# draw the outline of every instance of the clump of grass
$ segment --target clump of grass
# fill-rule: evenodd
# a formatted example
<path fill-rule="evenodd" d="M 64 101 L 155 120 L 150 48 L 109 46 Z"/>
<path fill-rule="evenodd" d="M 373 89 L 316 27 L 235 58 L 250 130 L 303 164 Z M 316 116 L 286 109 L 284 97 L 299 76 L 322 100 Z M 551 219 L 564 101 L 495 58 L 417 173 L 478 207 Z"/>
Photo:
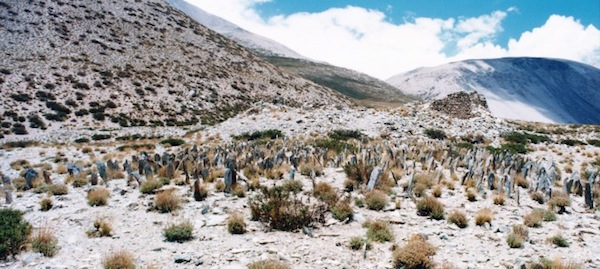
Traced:
<path fill-rule="evenodd" d="M 34 252 L 42 253 L 45 257 L 53 257 L 58 251 L 58 239 L 54 235 L 50 229 L 46 227 L 42 227 L 33 236 L 31 240 L 31 245 Z"/>
<path fill-rule="evenodd" d="M 431 216 L 433 219 L 440 220 L 444 218 L 444 205 L 435 198 L 430 196 L 427 196 L 417 201 L 417 214 L 420 216 Z"/>
<path fill-rule="evenodd" d="M 493 199 L 493 203 L 496 205 L 501 205 L 501 206 L 505 204 L 505 193 L 503 192 L 499 192 L 495 194 L 494 193 Z"/>
<path fill-rule="evenodd" d="M 493 214 L 491 210 L 487 208 L 485 208 L 480 210 L 479 210 L 475 218 L 475 221 L 476 225 L 481 226 L 485 224 L 485 223 L 489 223 L 491 226 L 491 223 L 493 219 Z"/>
<path fill-rule="evenodd" d="M 247 189 L 246 186 L 240 185 L 241 184 L 237 184 L 233 187 L 232 194 L 240 198 L 242 198 L 246 196 Z"/>
<path fill-rule="evenodd" d="M 351 218 L 354 212 L 349 200 L 345 200 L 347 201 L 342 201 L 338 202 L 335 206 L 331 208 L 331 212 L 334 219 L 341 221 L 343 221 Z"/>
<path fill-rule="evenodd" d="M 216 192 L 224 192 L 226 187 L 225 183 L 221 180 L 219 180 L 215 183 L 214 187 Z"/>
<path fill-rule="evenodd" d="M 87 178 L 87 173 L 85 172 L 81 172 L 74 176 L 68 176 L 65 180 L 65 182 L 71 182 L 73 186 L 73 187 L 77 188 L 81 187 L 86 186 L 89 182 Z"/>
<path fill-rule="evenodd" d="M 544 218 L 543 213 L 538 210 L 532 210 L 532 211 L 524 216 L 524 224 L 528 227 L 536 228 L 542 226 L 542 223 Z"/>
<path fill-rule="evenodd" d="M 537 269 L 580 269 L 584 267 L 572 262 L 565 262 L 560 259 L 561 258 L 556 258 L 552 260 L 547 259 L 542 257 L 543 258 L 540 258 L 539 262 L 534 262 L 530 264 L 529 264 L 528 268 Z"/>
<path fill-rule="evenodd" d="M 374 221 L 368 221 L 364 223 L 364 227 L 366 227 L 367 231 L 366 235 L 368 240 L 372 241 L 381 242 L 394 241 L 394 236 L 390 226 L 388 222 L 381 220 L 376 220 Z"/>
<path fill-rule="evenodd" d="M 227 224 L 228 229 L 229 233 L 234 234 L 244 234 L 246 231 L 246 224 L 244 220 L 243 216 L 237 213 L 232 213 L 229 217 Z"/>
<path fill-rule="evenodd" d="M 436 253 L 436 247 L 431 244 L 425 239 L 422 237 L 417 235 L 413 235 L 409 240 L 406 245 L 400 248 L 396 249 L 393 253 L 393 264 L 394 268 L 419 269 L 424 269 L 433 268 L 435 264 L 434 265 L 433 257 Z"/>
<path fill-rule="evenodd" d="M 43 198 L 40 202 L 40 210 L 43 211 L 49 211 L 53 206 L 53 202 L 51 198 Z"/>
<path fill-rule="evenodd" d="M 365 201 L 368 209 L 374 210 L 378 211 L 384 209 L 388 202 L 387 195 L 382 191 L 375 189 L 365 194 Z"/>
<path fill-rule="evenodd" d="M 365 238 L 358 236 L 356 236 L 351 238 L 349 244 L 349 248 L 353 250 L 361 250 L 366 243 L 366 249 L 369 250 L 372 248 L 372 243 L 371 245 L 370 241 Z"/>
<path fill-rule="evenodd" d="M 549 238 L 548 240 L 555 245 L 559 247 L 569 247 L 570 244 L 569 243 L 566 238 L 565 238 L 561 235 L 556 235 L 554 236 Z"/>
<path fill-rule="evenodd" d="M 538 212 L 542 217 L 544 221 L 548 222 L 557 220 L 557 218 L 556 214 L 552 211 L 544 209 L 539 209 L 535 208 L 537 209 L 533 209 L 532 213 L 534 212 Z"/>
<path fill-rule="evenodd" d="M 248 264 L 248 269 L 291 269 L 291 267 L 285 263 L 281 261 L 273 259 L 269 259 L 265 260 L 262 260 L 254 262 Z"/>
<path fill-rule="evenodd" d="M 467 200 L 473 202 L 477 201 L 477 195 L 475 191 L 471 188 L 467 189 L 466 196 L 467 194 Z"/>
<path fill-rule="evenodd" d="M 544 194 L 540 192 L 532 192 L 530 195 L 531 199 L 534 201 L 538 202 L 540 204 L 544 204 L 545 200 L 544 198 Z"/>
<path fill-rule="evenodd" d="M 135 269 L 136 267 L 133 255 L 126 251 L 118 251 L 107 256 L 103 258 L 102 263 L 103 269 Z"/>
<path fill-rule="evenodd" d="M 339 198 L 336 189 L 329 184 L 325 182 L 320 182 L 315 185 L 315 186 L 313 190 L 313 195 L 320 200 L 324 202 L 330 207 L 332 207 L 338 202 Z"/>
<path fill-rule="evenodd" d="M 154 208 L 161 213 L 166 213 L 171 212 L 177 210 L 180 206 L 181 202 L 180 198 L 175 195 L 174 190 L 166 190 L 161 192 L 156 195 L 155 200 Z"/>
<path fill-rule="evenodd" d="M 562 213 L 566 211 L 565 208 L 566 207 L 571 205 L 571 201 L 569 196 L 567 193 L 560 191 L 554 191 L 551 198 L 548 202 L 548 205 L 553 209 L 557 207 L 559 208 L 559 213 Z"/>
<path fill-rule="evenodd" d="M 96 187 L 88 192 L 87 196 L 88 204 L 91 206 L 104 206 L 108 204 L 108 198 L 110 194 L 110 193 L 106 188 L 100 187 Z"/>
<path fill-rule="evenodd" d="M 355 201 L 355 205 L 360 208 L 363 208 L 364 206 L 364 199 L 358 198 L 356 198 Z"/>
<path fill-rule="evenodd" d="M 163 234 L 165 238 L 168 242 L 177 242 L 181 243 L 193 239 L 193 227 L 192 223 L 188 221 L 186 221 L 176 224 L 170 224 L 163 230 Z"/>
<path fill-rule="evenodd" d="M 282 186 L 286 191 L 290 192 L 297 193 L 301 192 L 304 186 L 301 180 L 285 180 L 282 185 Z"/>
<path fill-rule="evenodd" d="M 358 163 L 352 164 L 348 164 L 344 166 L 344 171 L 347 177 L 345 185 L 347 190 L 351 191 L 359 187 L 358 186 L 367 182 L 373 169 L 373 165 L 368 165 L 361 161 L 356 162 Z"/>
<path fill-rule="evenodd" d="M 441 197 L 442 193 L 442 189 L 441 185 L 436 185 L 432 190 L 432 192 L 431 192 L 433 196 L 437 198 Z"/>
<path fill-rule="evenodd" d="M 456 225 L 460 228 L 464 228 L 468 227 L 468 220 L 465 213 L 455 210 L 450 213 L 448 217 L 448 223 L 451 223 Z"/>
<path fill-rule="evenodd" d="M 53 195 L 59 196 L 68 194 L 68 186 L 64 184 L 53 184 L 48 186 L 48 192 Z"/>
<path fill-rule="evenodd" d="M 518 173 L 520 174 L 516 174 L 514 178 L 515 182 L 516 185 L 523 188 L 528 189 L 529 187 L 529 183 L 525 177 L 522 174 Z"/>
<path fill-rule="evenodd" d="M 108 237 L 112 236 L 112 225 L 106 220 L 102 218 L 99 218 L 94 221 L 93 225 L 93 229 L 86 232 L 87 236 L 92 238 L 93 237 Z"/>
<path fill-rule="evenodd" d="M 506 240 L 507 243 L 510 248 L 522 248 L 524 243 L 524 239 L 521 237 L 513 233 L 509 233 Z"/>
<path fill-rule="evenodd" d="M 154 194 L 156 190 L 162 187 L 163 185 L 164 184 L 160 181 L 155 179 L 149 179 L 141 184 L 139 190 L 140 188 L 140 192 L 146 194 Z"/>

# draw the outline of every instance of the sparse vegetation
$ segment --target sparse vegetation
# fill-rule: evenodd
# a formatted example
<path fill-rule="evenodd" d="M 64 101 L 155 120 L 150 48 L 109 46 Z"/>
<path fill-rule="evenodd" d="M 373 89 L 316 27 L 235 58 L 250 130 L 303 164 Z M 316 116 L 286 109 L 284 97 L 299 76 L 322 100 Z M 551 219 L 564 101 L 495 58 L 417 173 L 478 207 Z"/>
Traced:
<path fill-rule="evenodd" d="M 45 257 L 53 257 L 58 251 L 58 240 L 51 230 L 46 227 L 38 229 L 31 239 L 31 245 L 34 252 L 42 253 Z"/>
<path fill-rule="evenodd" d="M 180 206 L 181 202 L 181 198 L 177 197 L 173 190 L 164 190 L 166 191 L 162 191 L 156 195 L 154 204 L 154 208 L 161 213 L 166 213 L 171 212 L 177 210 Z"/>
<path fill-rule="evenodd" d="M 419 216 L 431 216 L 433 219 L 440 220 L 444 218 L 444 205 L 435 198 L 430 196 L 427 196 L 417 201 L 417 212 Z"/>
<path fill-rule="evenodd" d="M 456 225 L 460 228 L 464 228 L 468 227 L 468 220 L 466 216 L 463 212 L 454 210 L 450 213 L 448 217 L 448 223 L 451 223 Z"/>
<path fill-rule="evenodd" d="M 91 206 L 104 206 L 108 204 L 108 198 L 110 194 L 110 192 L 105 188 L 101 187 L 97 187 L 91 190 L 90 190 L 87 196 L 88 204 Z"/>
<path fill-rule="evenodd" d="M 363 248 L 364 245 L 368 251 L 369 250 L 372 248 L 372 245 L 369 240 L 359 236 L 356 236 L 351 238 L 349 244 L 349 248 L 353 250 L 359 250 Z"/>
<path fill-rule="evenodd" d="M 479 210 L 475 218 L 475 221 L 476 225 L 481 226 L 487 223 L 491 225 L 493 218 L 493 212 L 489 209 L 485 208 L 480 210 Z"/>
<path fill-rule="evenodd" d="M 329 184 L 325 182 L 320 182 L 315 185 L 315 186 L 313 190 L 313 195 L 320 200 L 324 202 L 330 207 L 332 207 L 338 202 L 339 198 L 336 189 L 334 188 Z"/>
<path fill-rule="evenodd" d="M 168 242 L 177 242 L 181 243 L 193 239 L 193 227 L 192 223 L 188 221 L 186 221 L 176 224 L 170 224 L 163 230 L 163 234 L 165 238 Z"/>
<path fill-rule="evenodd" d="M 104 269 L 135 269 L 136 267 L 133 255 L 126 251 L 118 251 L 107 256 L 103 258 L 102 263 Z"/>
<path fill-rule="evenodd" d="M 112 236 L 112 225 L 107 220 L 102 218 L 99 218 L 94 221 L 92 230 L 88 230 L 86 233 L 88 237 L 108 237 Z"/>
<path fill-rule="evenodd" d="M 349 200 L 345 201 L 341 201 L 339 202 L 333 207 L 331 209 L 332 216 L 337 220 L 342 221 L 349 219 L 351 219 L 354 212 Z"/>
<path fill-rule="evenodd" d="M 559 247 L 569 247 L 570 245 L 568 241 L 561 235 L 556 235 L 554 236 L 549 238 L 549 241 L 553 244 Z"/>
<path fill-rule="evenodd" d="M 266 139 L 273 139 L 284 136 L 280 130 L 272 129 L 267 129 L 269 130 L 257 131 L 250 133 L 243 133 L 240 135 L 233 136 L 234 139 L 239 140 L 245 140 L 250 141 Z"/>
<path fill-rule="evenodd" d="M 433 268 L 435 264 L 434 265 L 433 257 L 436 253 L 436 247 L 430 244 L 427 240 L 422 237 L 418 235 L 413 235 L 409 240 L 406 245 L 400 248 L 396 249 L 393 253 L 393 264 L 394 268 L 419 269 L 424 269 Z"/>
<path fill-rule="evenodd" d="M 246 232 L 246 224 L 244 220 L 243 216 L 237 213 L 232 213 L 229 217 L 227 224 L 227 226 L 229 233 L 234 234 L 242 234 Z"/>
<path fill-rule="evenodd" d="M 394 240 L 394 236 L 391 228 L 388 222 L 383 220 L 376 220 L 374 221 L 368 221 L 363 224 L 367 229 L 366 235 L 368 240 L 378 242 L 386 242 Z"/>
<path fill-rule="evenodd" d="M 248 264 L 248 269 L 291 269 L 291 267 L 285 263 L 281 261 L 272 259 L 268 259 L 266 260 L 262 260 L 254 262 Z"/>
<path fill-rule="evenodd" d="M 22 217 L 23 213 L 21 211 L 10 209 L 0 209 L 0 260 L 3 260 L 12 255 L 18 254 L 26 243 L 28 238 L 31 233 L 31 225 Z"/>
<path fill-rule="evenodd" d="M 53 202 L 51 198 L 43 198 L 40 202 L 40 210 L 43 211 L 49 211 L 53 206 Z"/>
<path fill-rule="evenodd" d="M 446 139 L 447 136 L 443 130 L 429 128 L 424 130 L 424 134 L 431 139 L 442 140 Z"/>

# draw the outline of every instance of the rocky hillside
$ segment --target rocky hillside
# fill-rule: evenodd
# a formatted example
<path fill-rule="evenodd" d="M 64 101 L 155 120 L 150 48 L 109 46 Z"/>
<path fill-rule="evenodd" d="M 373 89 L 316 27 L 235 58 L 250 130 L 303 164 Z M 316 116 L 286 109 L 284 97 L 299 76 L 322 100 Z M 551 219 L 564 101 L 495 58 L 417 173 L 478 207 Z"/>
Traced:
<path fill-rule="evenodd" d="M 442 98 L 450 93 L 462 91 L 476 91 L 486 97 L 491 112 L 498 117 L 510 119 L 555 123 L 573 123 L 600 124 L 600 69 L 580 63 L 564 60 L 541 58 L 503 58 L 499 59 L 471 60 L 452 63 L 436 67 L 418 69 L 392 77 L 386 81 L 406 93 L 428 101 Z"/>
<path fill-rule="evenodd" d="M 332 89 L 347 96 L 357 100 L 398 103 L 404 103 L 414 100 L 386 82 L 359 72 L 311 60 L 275 41 L 245 30 L 227 20 L 206 12 L 184 0 L 166 0 L 173 6 L 179 9 L 200 23 L 213 30 L 237 42 L 265 60 L 289 72 L 300 76 L 315 83 Z"/>
<path fill-rule="evenodd" d="M 24 1 L 11 0 L 0 2 L 0 87 L 1 135 L 29 133 L 47 129 L 93 127 L 186 125 L 217 122 L 232 116 L 258 102 L 310 107 L 345 105 L 348 101 L 336 93 L 296 76 L 288 74 L 256 57 L 237 44 L 199 24 L 162 0 L 132 0 Z"/>

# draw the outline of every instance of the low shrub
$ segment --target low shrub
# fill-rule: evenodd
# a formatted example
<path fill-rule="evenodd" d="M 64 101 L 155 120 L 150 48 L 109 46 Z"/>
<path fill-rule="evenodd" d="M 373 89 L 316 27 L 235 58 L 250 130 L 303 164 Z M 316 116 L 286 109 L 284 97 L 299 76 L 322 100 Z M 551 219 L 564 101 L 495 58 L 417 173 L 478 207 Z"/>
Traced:
<path fill-rule="evenodd" d="M 154 208 L 155 209 L 161 213 L 166 213 L 171 212 L 177 210 L 180 206 L 181 202 L 181 198 L 177 197 L 173 190 L 166 190 L 161 192 L 160 192 L 156 195 L 155 199 Z"/>
<path fill-rule="evenodd" d="M 339 198 L 336 189 L 329 184 L 325 182 L 320 182 L 315 185 L 315 186 L 313 190 L 313 196 L 324 202 L 330 207 L 332 207 L 338 202 Z"/>
<path fill-rule="evenodd" d="M 31 240 L 32 251 L 40 253 L 47 257 L 53 257 L 58 251 L 58 240 L 49 228 L 44 227 L 39 229 L 33 236 Z"/>
<path fill-rule="evenodd" d="M 431 216 L 433 219 L 440 220 L 444 218 L 444 205 L 435 198 L 430 196 L 427 196 L 417 201 L 417 214 L 420 216 Z"/>
<path fill-rule="evenodd" d="M 534 210 L 524 216 L 524 225 L 535 228 L 543 226 L 542 225 L 543 219 L 543 213 L 539 211 Z"/>
<path fill-rule="evenodd" d="M 163 140 L 159 143 L 164 145 L 166 144 L 172 147 L 179 146 L 185 144 L 185 141 L 181 139 L 171 138 Z"/>
<path fill-rule="evenodd" d="M 434 266 L 433 256 L 436 254 L 436 248 L 428 242 L 422 237 L 417 235 L 413 235 L 409 240 L 406 245 L 400 248 L 396 249 L 393 253 L 393 264 L 394 268 L 419 269 L 424 269 L 433 268 Z"/>
<path fill-rule="evenodd" d="M 164 236 L 168 242 L 178 242 L 180 243 L 194 239 L 193 238 L 193 227 L 192 222 L 186 221 L 176 224 L 169 224 L 163 231 Z"/>
<path fill-rule="evenodd" d="M 49 211 L 53 206 L 53 202 L 51 198 L 43 198 L 40 202 L 40 210 L 43 211 Z"/>
<path fill-rule="evenodd" d="M 569 247 L 570 244 L 569 243 L 562 235 L 556 235 L 554 236 L 549 238 L 549 241 L 553 244 L 559 247 Z"/>
<path fill-rule="evenodd" d="M 448 223 L 451 223 L 456 225 L 460 228 L 466 228 L 468 225 L 468 220 L 464 212 L 458 211 L 455 210 L 450 213 L 448 217 Z"/>
<path fill-rule="evenodd" d="M 236 140 L 245 140 L 249 141 L 265 139 L 273 139 L 284 136 L 280 130 L 273 129 L 267 129 L 269 130 L 257 131 L 251 133 L 247 132 L 240 134 L 242 135 L 237 135 L 232 137 Z"/>
<path fill-rule="evenodd" d="M 153 179 L 149 179 L 141 184 L 139 190 L 140 188 L 140 192 L 146 194 L 154 194 L 156 190 L 161 188 L 163 186 L 163 182 L 158 180 Z"/>
<path fill-rule="evenodd" d="M 0 260 L 3 260 L 12 255 L 18 254 L 23 248 L 27 242 L 28 238 L 31 233 L 31 226 L 22 216 L 23 212 L 11 209 L 0 209 Z"/>
<path fill-rule="evenodd" d="M 335 206 L 331 208 L 331 212 L 334 219 L 341 221 L 344 221 L 351 218 L 352 217 L 354 212 L 349 200 L 345 201 L 342 201 L 338 202 Z"/>
<path fill-rule="evenodd" d="M 303 185 L 302 181 L 298 180 L 285 180 L 282 185 L 283 189 L 289 192 L 298 193 L 302 191 L 304 185 Z"/>
<path fill-rule="evenodd" d="M 273 259 L 269 259 L 265 260 L 262 260 L 254 262 L 248 264 L 248 269 L 291 269 L 291 267 L 285 263 L 281 261 Z"/>
<path fill-rule="evenodd" d="M 381 220 L 377 220 L 373 221 L 368 221 L 363 224 L 367 228 L 366 237 L 371 241 L 381 242 L 394 241 L 394 236 L 392 230 L 388 222 Z"/>
<path fill-rule="evenodd" d="M 111 135 L 109 134 L 95 134 L 91 136 L 91 139 L 95 141 L 106 140 L 110 139 L 111 137 Z"/>
<path fill-rule="evenodd" d="M 118 251 L 103 258 L 102 263 L 103 269 L 135 269 L 136 267 L 134 258 L 132 254 L 126 251 Z"/>
<path fill-rule="evenodd" d="M 364 245 L 368 251 L 369 250 L 372 248 L 372 243 L 371 245 L 370 241 L 365 238 L 358 236 L 356 236 L 351 238 L 349 244 L 349 248 L 353 250 L 359 250 L 363 248 Z"/>
<path fill-rule="evenodd" d="M 388 202 L 387 195 L 383 192 L 379 190 L 375 189 L 365 194 L 365 201 L 368 209 L 374 210 L 378 211 L 384 209 Z"/>
<path fill-rule="evenodd" d="M 94 221 L 93 225 L 93 229 L 86 232 L 87 236 L 90 237 L 108 237 L 112 236 L 112 225 L 105 219 L 99 218 Z"/>
<path fill-rule="evenodd" d="M 475 221 L 476 225 L 481 226 L 485 224 L 485 223 L 489 223 L 491 226 L 491 223 L 493 219 L 493 212 L 489 209 L 486 208 L 479 210 L 475 218 Z"/>
<path fill-rule="evenodd" d="M 244 234 L 246 231 L 246 224 L 242 215 L 236 213 L 232 213 L 229 217 L 227 224 L 227 226 L 229 233 L 234 234 Z"/>
<path fill-rule="evenodd" d="M 510 248 L 522 248 L 525 240 L 522 237 L 511 232 L 511 233 L 508 234 L 506 241 L 507 243 Z"/>
<path fill-rule="evenodd" d="M 285 190 L 280 186 L 275 186 L 270 188 L 262 187 L 257 195 L 249 199 L 248 202 L 251 212 L 251 219 L 255 221 L 260 221 L 267 224 L 274 229 L 284 231 L 291 231 L 299 229 L 303 227 L 312 225 L 315 222 L 323 222 L 326 206 L 322 204 L 305 204 L 300 198 L 290 194 L 290 192 Z"/>
<path fill-rule="evenodd" d="M 110 193 L 106 188 L 100 187 L 96 187 L 88 192 L 87 198 L 89 206 L 104 206 L 108 204 L 108 198 L 110 194 Z"/>
<path fill-rule="evenodd" d="M 447 136 L 443 130 L 428 128 L 424 130 L 424 134 L 431 139 L 442 140 L 446 139 Z"/>
<path fill-rule="evenodd" d="M 534 201 L 538 202 L 540 204 L 544 204 L 545 200 L 544 198 L 544 194 L 536 191 L 537 192 L 534 192 L 530 193 L 530 198 Z"/>

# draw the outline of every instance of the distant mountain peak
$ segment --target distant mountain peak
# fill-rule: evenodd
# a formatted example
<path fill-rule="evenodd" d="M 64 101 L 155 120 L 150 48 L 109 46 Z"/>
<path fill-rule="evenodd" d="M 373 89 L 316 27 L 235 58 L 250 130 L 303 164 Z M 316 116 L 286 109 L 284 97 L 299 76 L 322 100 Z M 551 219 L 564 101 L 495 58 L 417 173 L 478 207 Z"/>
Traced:
<path fill-rule="evenodd" d="M 476 91 L 483 95 L 487 99 L 490 110 L 496 117 L 511 119 L 556 123 L 577 123 L 600 124 L 600 70 L 595 67 L 572 61 L 556 59 L 523 57 L 470 60 L 451 63 L 435 67 L 421 68 L 397 75 L 386 81 L 405 93 L 427 101 L 439 99 L 451 93 L 463 91 L 469 92 Z"/>

